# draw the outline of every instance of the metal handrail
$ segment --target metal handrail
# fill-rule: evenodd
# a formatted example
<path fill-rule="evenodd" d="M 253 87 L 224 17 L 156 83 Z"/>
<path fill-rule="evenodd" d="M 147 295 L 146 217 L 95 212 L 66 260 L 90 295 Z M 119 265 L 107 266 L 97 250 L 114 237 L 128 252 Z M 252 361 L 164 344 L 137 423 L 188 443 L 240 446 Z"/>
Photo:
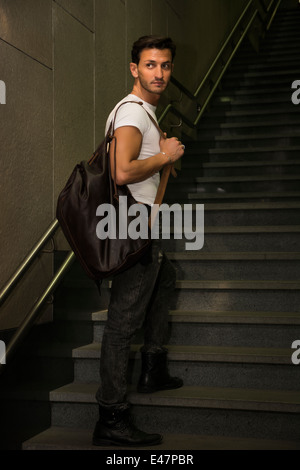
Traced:
<path fill-rule="evenodd" d="M 20 325 L 10 341 L 6 351 L 6 359 L 11 356 L 13 352 L 32 326 L 37 320 L 40 314 L 41 308 L 60 282 L 75 259 L 75 254 L 70 250 L 65 260 L 52 279 L 44 292 L 36 302 L 30 311 Z M 51 239 L 59 227 L 59 222 L 55 218 L 44 234 L 32 249 L 12 276 L 0 292 L 0 307 L 4 302 L 28 269 L 49 239 Z M 159 124 L 170 111 L 180 118 L 185 124 L 192 128 L 196 127 L 222 78 L 237 51 L 252 25 L 259 11 L 256 9 L 225 65 L 224 65 L 220 74 L 199 112 L 194 122 L 184 115 L 171 104 L 167 105 L 158 120 Z M 193 95 L 192 93 L 177 80 L 173 76 L 171 79 L 174 85 L 189 98 L 194 101 L 196 100 L 201 91 L 239 26 L 253 3 L 254 0 L 250 0 L 218 54 Z M 267 25 L 268 30 L 282 0 L 278 0 L 278 2 Z M 269 5 L 266 10 L 268 15 L 275 0 L 271 0 Z M 0 364 L 0 374 L 4 369 L 3 364 Z"/>
<path fill-rule="evenodd" d="M 257 9 L 254 14 L 252 16 L 250 20 L 241 37 L 237 43 L 229 58 L 227 62 L 222 69 L 222 70 L 219 76 L 211 90 L 208 96 L 197 117 L 194 122 L 194 124 L 196 127 L 208 105 L 210 101 L 224 74 L 231 63 L 232 60 L 248 32 L 252 26 L 253 23 L 258 13 Z"/>
<path fill-rule="evenodd" d="M 176 109 L 172 103 L 167 104 L 158 121 L 160 124 L 170 111 L 177 116 L 191 128 L 196 128 L 199 122 L 223 76 L 240 46 L 253 24 L 253 23 L 257 16 L 266 24 L 266 30 L 269 30 L 271 24 L 280 5 L 281 0 L 278 0 L 276 5 L 272 13 L 270 20 L 268 18 L 275 0 L 271 0 L 270 4 L 266 7 L 264 6 L 264 10 L 266 14 L 265 22 L 258 8 L 256 8 L 247 25 L 244 29 L 234 49 L 227 60 L 226 64 L 222 66 L 222 69 L 215 83 L 202 106 L 198 105 L 199 110 L 196 118 L 193 122 L 182 113 Z M 177 80 L 171 76 L 172 83 L 184 93 L 189 98 L 194 101 L 195 101 L 204 87 L 226 49 L 228 45 L 231 41 L 234 35 L 241 26 L 243 20 L 248 13 L 251 6 L 254 6 L 254 0 L 250 0 L 246 6 L 219 52 L 194 93 L 192 93 Z M 260 3 L 264 5 L 263 2 Z"/>
<path fill-rule="evenodd" d="M 267 31 L 269 30 L 274 18 L 279 7 L 281 2 L 281 0 L 279 0 L 274 9 L 270 19 L 267 25 L 266 29 Z M 275 0 L 271 0 L 271 2 L 267 10 L 269 14 L 269 12 Z"/>
<path fill-rule="evenodd" d="M 15 333 L 12 337 L 6 349 L 6 363 L 16 348 L 19 344 L 24 338 L 33 325 L 38 320 L 41 313 L 41 308 L 44 304 L 48 298 L 56 288 L 62 279 L 73 262 L 75 258 L 75 255 L 71 250 L 62 264 L 49 284 L 44 292 L 41 296 L 36 302 L 30 311 L 22 322 L 19 326 Z M 0 373 L 3 372 L 4 368 L 3 364 L 0 364 Z"/>
<path fill-rule="evenodd" d="M 250 7 L 253 3 L 253 0 L 250 0 L 242 13 L 228 37 L 211 65 L 194 94 L 195 97 L 197 97 L 202 89 L 207 80 L 213 71 L 220 58 L 223 56 L 224 52 L 229 44 L 240 25 L 243 19 L 246 15 L 247 14 Z"/>
<path fill-rule="evenodd" d="M 35 245 L 14 273 L 0 292 L 0 307 L 5 301 L 11 292 L 31 265 L 44 246 L 57 230 L 59 226 L 58 220 L 56 218 L 51 224 L 43 235 L 40 239 Z"/>

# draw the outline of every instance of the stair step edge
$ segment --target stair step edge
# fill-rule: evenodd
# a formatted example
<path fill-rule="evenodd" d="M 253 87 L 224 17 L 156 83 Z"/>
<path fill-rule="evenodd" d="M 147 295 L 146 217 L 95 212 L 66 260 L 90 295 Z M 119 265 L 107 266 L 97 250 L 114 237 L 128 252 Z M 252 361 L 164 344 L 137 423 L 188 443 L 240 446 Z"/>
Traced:
<path fill-rule="evenodd" d="M 275 440 L 233 437 L 175 434 L 163 434 L 163 441 L 160 445 L 144 447 L 130 447 L 130 450 L 140 451 L 145 450 L 150 451 L 154 449 L 158 455 L 161 450 L 186 450 L 190 451 L 195 450 L 300 450 L 300 442 L 296 441 Z M 24 450 L 82 450 L 109 451 L 109 457 L 112 458 L 112 451 L 116 451 L 116 456 L 120 455 L 119 451 L 124 450 L 128 451 L 128 447 L 103 446 L 97 447 L 92 445 L 92 437 L 93 429 L 71 428 L 65 427 L 53 426 L 48 429 L 33 437 L 24 442 L 22 448 Z M 98 462 L 99 465 L 107 463 L 107 454 L 103 454 L 103 461 Z M 147 459 L 147 454 L 143 454 L 143 458 Z"/>
<path fill-rule="evenodd" d="M 213 148 L 207 149 L 204 153 L 204 149 L 199 149 L 199 153 L 201 154 L 206 153 L 210 154 L 229 153 L 235 154 L 236 153 L 248 153 L 271 152 L 278 152 L 293 151 L 298 152 L 300 149 L 300 147 L 298 146 L 281 147 L 275 146 L 277 147 L 270 147 L 265 146 L 261 147 L 244 147 L 236 148 L 238 147 L 230 148 L 223 147 L 217 148 Z"/>
<path fill-rule="evenodd" d="M 265 160 L 251 161 L 233 162 L 235 161 L 229 162 L 207 162 L 201 163 L 201 167 L 209 169 L 210 168 L 231 168 L 256 167 L 271 166 L 275 167 L 280 166 L 285 166 L 300 165 L 300 159 L 290 159 L 288 160 Z"/>
<path fill-rule="evenodd" d="M 166 252 L 167 257 L 171 260 L 193 261 L 206 260 L 210 261 L 235 260 L 239 261 L 242 260 L 258 261 L 263 260 L 263 261 L 272 260 L 284 261 L 287 260 L 300 260 L 300 252 L 201 252 L 197 251 L 192 253 L 184 251 L 179 251 L 175 252 Z"/>
<path fill-rule="evenodd" d="M 187 193 L 187 199 L 232 199 L 236 199 L 241 198 L 245 199 L 250 198 L 263 198 L 261 199 L 270 198 L 300 198 L 300 191 L 295 191 L 277 192 L 273 191 L 267 192 L 258 192 L 252 191 L 254 192 L 234 192 L 236 193 L 230 192 L 203 192 Z"/>
<path fill-rule="evenodd" d="M 176 323 L 186 323 L 184 322 L 193 323 L 217 323 L 224 324 L 222 323 L 245 324 L 266 324 L 295 325 L 300 324 L 300 312 L 292 312 L 244 311 L 219 311 L 185 310 L 169 310 L 169 321 Z M 105 322 L 107 318 L 107 309 L 92 313 L 92 320 L 96 322 Z"/>
<path fill-rule="evenodd" d="M 300 225 L 281 225 L 259 226 L 261 225 L 254 226 L 248 225 L 250 226 L 235 226 L 205 226 L 205 233 L 216 234 L 223 233 L 221 234 L 230 233 L 234 233 L 236 234 L 241 233 L 245 234 L 256 233 L 300 233 Z"/>
<path fill-rule="evenodd" d="M 287 291 L 291 290 L 300 291 L 300 279 L 296 281 L 255 281 L 245 281 L 235 280 L 230 281 L 226 280 L 221 281 L 197 280 L 178 280 L 176 283 L 176 288 L 179 289 L 195 290 L 199 289 L 210 290 L 276 290 L 283 290 Z"/>
<path fill-rule="evenodd" d="M 226 78 L 238 78 L 242 75 L 242 78 L 259 78 L 271 76 L 280 77 L 286 75 L 291 75 L 295 74 L 295 76 L 299 75 L 300 74 L 300 70 L 299 68 L 295 68 L 293 69 L 283 70 L 275 72 L 276 71 L 258 72 L 247 72 L 240 74 L 242 73 L 232 71 L 226 75 Z"/>
<path fill-rule="evenodd" d="M 251 181 L 268 181 L 266 182 L 273 181 L 296 181 L 300 179 L 300 172 L 299 174 L 288 175 L 284 174 L 282 175 L 258 175 L 244 176 L 240 175 L 236 176 L 215 176 L 205 177 L 199 176 L 192 178 L 186 178 L 187 182 L 194 182 L 198 183 L 211 182 L 239 182 L 244 181 L 242 182 Z"/>
<path fill-rule="evenodd" d="M 300 413 L 300 396 L 299 391 L 266 390 L 250 389 L 216 388 L 208 387 L 184 386 L 180 389 L 156 392 L 152 394 L 141 394 L 131 391 L 128 395 L 129 400 L 133 405 L 154 406 L 173 406 L 177 407 L 231 409 L 281 412 Z M 97 404 L 95 396 L 99 383 L 95 383 L 83 384 L 74 382 L 50 392 L 50 400 L 52 403 L 57 402 L 84 403 Z"/>
<path fill-rule="evenodd" d="M 209 203 L 205 204 L 205 211 L 232 210 L 253 210 L 292 209 L 300 209 L 300 202 L 288 201 L 290 202 L 239 202 L 217 203 Z M 222 182 L 231 181 L 231 179 L 214 177 L 208 178 L 203 178 L 199 177 L 195 179 L 200 183 L 207 182 Z M 183 204 L 179 204 L 180 208 L 176 206 L 172 210 L 199 210 L 199 205 L 195 203 L 191 203 L 187 205 Z M 246 181 L 240 177 L 239 180 L 241 181 Z M 232 179 L 236 181 L 236 178 Z"/>
<path fill-rule="evenodd" d="M 178 346 L 168 345 L 168 357 L 170 361 L 214 362 L 225 363 L 239 363 L 262 364 L 283 364 L 293 366 L 291 361 L 292 349 L 274 348 L 261 348 L 239 347 L 222 347 L 200 346 Z M 101 343 L 91 343 L 91 344 L 80 347 L 73 350 L 73 358 L 80 359 L 99 359 L 101 354 Z M 131 354 L 135 357 L 136 353 L 139 352 L 141 345 L 132 345 L 131 350 Z"/>

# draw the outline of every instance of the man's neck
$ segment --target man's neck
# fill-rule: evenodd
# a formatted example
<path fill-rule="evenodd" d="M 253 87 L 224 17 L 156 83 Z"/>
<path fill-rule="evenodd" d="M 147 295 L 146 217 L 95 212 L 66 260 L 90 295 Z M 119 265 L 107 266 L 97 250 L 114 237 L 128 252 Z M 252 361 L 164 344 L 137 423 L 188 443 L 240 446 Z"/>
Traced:
<path fill-rule="evenodd" d="M 157 107 L 160 97 L 160 95 L 147 92 L 146 90 L 136 89 L 138 88 L 134 86 L 132 92 L 130 93 L 139 97 L 139 98 L 153 106 Z"/>

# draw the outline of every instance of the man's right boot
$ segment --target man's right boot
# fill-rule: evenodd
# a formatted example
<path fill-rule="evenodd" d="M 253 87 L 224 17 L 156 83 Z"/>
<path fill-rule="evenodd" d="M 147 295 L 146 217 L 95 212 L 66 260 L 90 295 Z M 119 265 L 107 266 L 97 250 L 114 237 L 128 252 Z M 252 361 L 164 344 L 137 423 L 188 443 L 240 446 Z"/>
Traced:
<path fill-rule="evenodd" d="M 132 416 L 129 407 L 124 410 L 119 410 L 115 409 L 109 410 L 100 406 L 99 407 L 99 420 L 96 424 L 93 436 L 93 445 L 100 446 L 114 445 L 117 446 L 147 446 L 160 444 L 162 441 L 162 436 L 158 434 L 148 434 L 140 430 L 134 425 Z"/>
<path fill-rule="evenodd" d="M 177 377 L 171 377 L 168 371 L 167 350 L 165 348 L 157 352 L 141 352 L 142 360 L 142 369 L 137 388 L 138 393 L 150 393 L 162 390 L 176 389 L 183 386 L 183 380 Z"/>

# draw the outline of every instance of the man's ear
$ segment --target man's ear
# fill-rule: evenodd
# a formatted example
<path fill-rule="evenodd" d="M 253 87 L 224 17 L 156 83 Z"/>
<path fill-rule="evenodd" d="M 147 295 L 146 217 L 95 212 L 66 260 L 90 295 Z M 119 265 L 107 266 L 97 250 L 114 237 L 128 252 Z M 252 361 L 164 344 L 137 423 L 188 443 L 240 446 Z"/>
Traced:
<path fill-rule="evenodd" d="M 130 63 L 130 69 L 131 73 L 134 78 L 138 78 L 138 69 L 137 71 L 138 67 L 137 64 L 133 63 Z"/>

